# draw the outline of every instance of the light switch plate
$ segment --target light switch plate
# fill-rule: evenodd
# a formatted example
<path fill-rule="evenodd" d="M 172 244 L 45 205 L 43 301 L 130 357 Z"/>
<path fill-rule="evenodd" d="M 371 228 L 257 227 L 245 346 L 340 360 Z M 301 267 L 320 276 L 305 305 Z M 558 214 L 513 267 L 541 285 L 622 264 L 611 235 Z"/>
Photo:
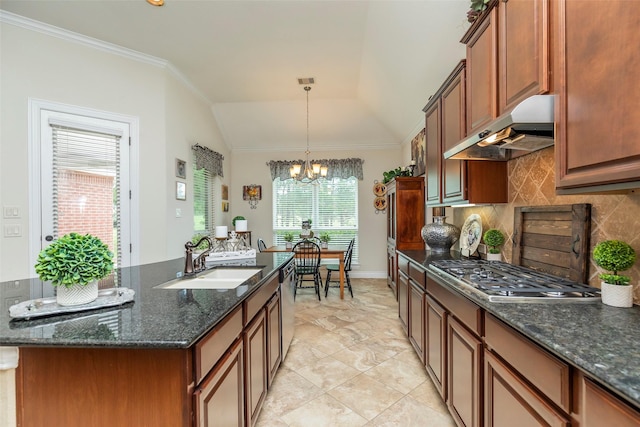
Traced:
<path fill-rule="evenodd" d="M 180 218 L 182 216 L 181 212 L 181 208 L 176 208 L 175 218 L 176 216 L 176 218 Z"/>
<path fill-rule="evenodd" d="M 20 237 L 21 235 L 21 226 L 17 224 L 9 224 L 4 226 L 4 236 L 7 237 Z"/>
<path fill-rule="evenodd" d="M 20 218 L 20 211 L 18 207 L 14 206 L 4 206 L 3 209 L 3 214 L 4 218 Z"/>

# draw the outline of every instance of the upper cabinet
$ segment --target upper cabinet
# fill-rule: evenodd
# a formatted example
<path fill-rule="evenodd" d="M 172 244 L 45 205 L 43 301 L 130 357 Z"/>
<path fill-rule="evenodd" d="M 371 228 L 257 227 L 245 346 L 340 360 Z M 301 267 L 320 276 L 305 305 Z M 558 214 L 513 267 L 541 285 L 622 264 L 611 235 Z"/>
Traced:
<path fill-rule="evenodd" d="M 467 32 L 461 41 L 467 45 L 467 102 L 466 106 L 467 118 L 467 134 L 479 133 L 486 124 L 503 113 L 512 110 L 519 102 L 532 95 L 547 93 L 550 89 L 549 32 L 549 0 L 503 0 L 492 2 L 487 10 L 478 19 Z"/>
<path fill-rule="evenodd" d="M 465 203 L 507 203 L 507 173 L 506 162 L 482 161 L 469 161 L 453 159 L 444 159 L 442 154 L 466 136 L 466 95 L 465 61 L 463 60 L 456 67 L 422 111 L 425 112 L 427 167 L 427 194 L 426 198 L 427 206 L 441 206 Z"/>
<path fill-rule="evenodd" d="M 640 66 L 637 43 L 638 21 L 640 14 L 640 1 L 611 0 L 604 2 L 560 0 L 554 3 L 554 22 L 555 58 L 558 93 L 556 113 L 556 186 L 559 192 L 580 192 L 601 191 L 640 187 L 640 110 L 638 103 L 640 92 L 638 81 Z"/>

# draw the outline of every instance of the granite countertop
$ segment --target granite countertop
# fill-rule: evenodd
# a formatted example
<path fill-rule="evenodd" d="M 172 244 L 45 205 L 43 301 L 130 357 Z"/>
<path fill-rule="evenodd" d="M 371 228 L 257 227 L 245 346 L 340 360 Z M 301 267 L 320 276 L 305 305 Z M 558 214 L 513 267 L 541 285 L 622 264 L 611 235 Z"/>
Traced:
<path fill-rule="evenodd" d="M 292 258 L 292 253 L 258 253 L 253 268 L 262 268 L 262 272 L 235 289 L 225 290 L 195 289 L 159 289 L 154 287 L 176 278 L 184 270 L 184 258 L 116 270 L 121 286 L 135 290 L 135 300 L 122 306 L 26 320 L 11 319 L 7 307 L 16 299 L 27 300 L 49 296 L 53 290 L 50 284 L 43 284 L 38 278 L 0 283 L 0 302 L 5 304 L 0 314 L 0 346 L 59 346 L 92 347 L 163 348 L 186 348 L 191 346 L 263 284 L 270 277 Z"/>
<path fill-rule="evenodd" d="M 490 302 L 459 285 L 449 284 L 449 287 L 462 294 L 483 308 L 550 352 L 592 377 L 605 386 L 640 407 L 640 324 L 640 307 L 624 308 L 610 307 L 599 302 L 593 303 L 512 303 Z M 434 255 L 427 251 L 400 251 L 405 255 L 428 269 L 431 260 L 446 258 L 459 258 L 459 254 Z"/>

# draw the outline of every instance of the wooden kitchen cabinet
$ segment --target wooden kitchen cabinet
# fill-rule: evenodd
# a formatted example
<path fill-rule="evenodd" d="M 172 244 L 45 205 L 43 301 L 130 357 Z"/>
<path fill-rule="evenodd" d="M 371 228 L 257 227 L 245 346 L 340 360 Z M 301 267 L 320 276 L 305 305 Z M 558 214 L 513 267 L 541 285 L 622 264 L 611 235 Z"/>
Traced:
<path fill-rule="evenodd" d="M 199 427 L 223 426 L 228 427 L 244 427 L 245 423 L 244 388 L 244 376 L 243 345 L 242 340 L 238 339 L 218 365 L 206 378 L 194 395 L 196 407 L 197 423 Z"/>
<path fill-rule="evenodd" d="M 404 272 L 398 270 L 397 281 L 398 301 L 399 313 L 399 317 L 401 325 L 407 335 L 408 335 L 409 331 L 408 324 L 409 326 L 409 285 L 408 278 Z"/>
<path fill-rule="evenodd" d="M 538 427 L 542 425 L 553 427 L 570 427 L 570 421 L 568 417 L 551 405 L 534 389 L 503 362 L 487 350 L 484 355 L 485 365 L 485 402 L 484 427 L 511 427 L 516 425 L 520 427 Z M 620 425 L 615 423 L 610 425 Z"/>
<path fill-rule="evenodd" d="M 423 288 L 410 279 L 409 294 L 409 339 L 422 363 L 424 363 L 424 335 L 425 299 L 425 292 Z"/>
<path fill-rule="evenodd" d="M 397 258 L 394 246 L 387 243 L 387 285 L 391 288 L 395 298 L 398 299 L 397 290 L 397 277 L 396 279 L 397 271 L 396 258 Z"/>
<path fill-rule="evenodd" d="M 579 427 L 599 427 L 604 426 L 627 427 L 637 427 L 640 423 L 640 412 L 580 372 L 578 372 L 574 379 L 575 413 L 573 414 Z"/>
<path fill-rule="evenodd" d="M 447 357 L 447 311 L 431 297 L 427 294 L 426 299 L 426 310 L 425 317 L 426 321 L 425 334 L 426 345 L 425 346 L 425 364 L 427 372 L 435 384 L 437 389 L 444 401 L 447 401 L 447 367 L 446 363 Z"/>
<path fill-rule="evenodd" d="M 267 332 L 265 311 L 261 310 L 246 329 L 244 333 L 245 362 L 246 418 L 248 427 L 254 425 L 257 420 L 263 402 L 267 392 Z"/>
<path fill-rule="evenodd" d="M 465 203 L 506 203 L 508 199 L 507 188 L 507 173 L 506 162 L 444 159 L 442 154 L 454 146 L 466 136 L 465 106 L 466 102 L 465 75 L 465 61 L 462 60 L 425 107 L 425 132 L 427 159 L 427 194 L 426 198 L 427 206 L 444 206 Z"/>
<path fill-rule="evenodd" d="M 640 57 L 637 53 L 637 37 L 640 2 L 617 0 L 601 2 L 559 0 L 554 2 L 554 33 L 558 83 L 558 97 L 556 112 L 556 188 L 561 193 L 598 192 L 640 187 L 640 113 L 637 103 L 640 95 L 637 71 L 640 67 Z"/>
<path fill-rule="evenodd" d="M 282 345 L 281 341 L 282 337 L 281 330 L 282 326 L 281 307 L 281 302 L 280 291 L 273 296 L 266 308 L 267 318 L 267 345 L 268 351 L 267 356 L 268 366 L 267 387 L 270 388 L 276 373 L 282 360 Z"/>

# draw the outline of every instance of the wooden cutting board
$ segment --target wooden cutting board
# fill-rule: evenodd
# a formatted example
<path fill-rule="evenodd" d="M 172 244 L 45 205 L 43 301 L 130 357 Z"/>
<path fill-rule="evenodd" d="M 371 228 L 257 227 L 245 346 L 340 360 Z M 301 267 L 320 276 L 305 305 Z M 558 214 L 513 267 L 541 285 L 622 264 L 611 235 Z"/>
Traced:
<path fill-rule="evenodd" d="M 591 204 L 574 204 L 572 205 L 519 207 L 515 207 L 512 263 L 532 268 L 582 283 L 588 283 L 588 265 L 590 245 Z"/>

